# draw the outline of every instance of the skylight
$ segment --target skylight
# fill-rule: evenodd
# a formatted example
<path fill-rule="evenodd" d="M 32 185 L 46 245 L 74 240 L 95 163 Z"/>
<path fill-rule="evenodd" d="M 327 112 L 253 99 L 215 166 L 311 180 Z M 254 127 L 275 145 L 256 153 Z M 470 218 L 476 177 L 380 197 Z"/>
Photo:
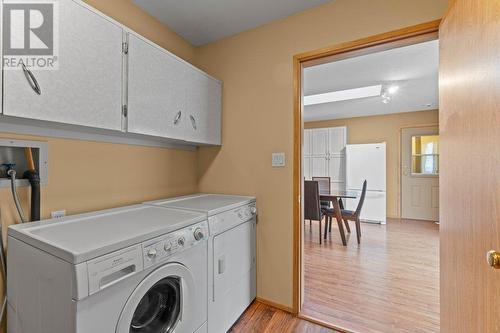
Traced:
<path fill-rule="evenodd" d="M 342 101 L 351 100 L 370 97 L 381 96 L 382 92 L 382 85 L 373 85 L 375 86 L 370 86 L 358 88 L 343 90 L 320 94 L 305 96 L 304 99 L 304 105 L 306 106 L 320 104 Z"/>

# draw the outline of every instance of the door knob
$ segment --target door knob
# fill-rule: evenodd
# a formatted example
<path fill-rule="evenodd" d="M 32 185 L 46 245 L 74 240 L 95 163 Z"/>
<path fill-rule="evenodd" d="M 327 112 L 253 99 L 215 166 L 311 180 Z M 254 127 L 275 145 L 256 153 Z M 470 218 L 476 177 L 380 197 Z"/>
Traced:
<path fill-rule="evenodd" d="M 500 253 L 496 251 L 492 250 L 487 253 L 487 261 L 490 267 L 491 267 L 495 269 L 500 269 Z"/>

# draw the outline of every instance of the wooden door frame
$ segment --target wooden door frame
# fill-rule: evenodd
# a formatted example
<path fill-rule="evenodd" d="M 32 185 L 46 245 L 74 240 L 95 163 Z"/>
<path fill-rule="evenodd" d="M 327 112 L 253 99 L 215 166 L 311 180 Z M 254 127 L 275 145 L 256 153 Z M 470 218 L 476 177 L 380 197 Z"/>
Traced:
<path fill-rule="evenodd" d="M 300 317 L 323 325 L 342 330 L 343 329 L 305 316 L 300 315 L 302 282 L 301 279 L 302 255 L 302 225 L 301 221 L 302 211 L 302 183 L 301 179 L 303 130 L 302 87 L 302 69 L 306 67 L 367 54 L 418 43 L 430 40 L 437 39 L 441 19 L 429 22 L 344 43 L 325 48 L 299 54 L 293 56 L 293 101 L 294 123 L 293 178 L 293 300 L 292 309 L 294 314 Z"/>

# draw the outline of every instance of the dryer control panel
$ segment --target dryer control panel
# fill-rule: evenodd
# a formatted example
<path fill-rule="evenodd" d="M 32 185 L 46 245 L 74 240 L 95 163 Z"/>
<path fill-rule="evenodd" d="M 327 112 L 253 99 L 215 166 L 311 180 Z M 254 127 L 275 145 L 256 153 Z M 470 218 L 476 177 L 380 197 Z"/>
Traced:
<path fill-rule="evenodd" d="M 143 243 L 143 260 L 145 269 L 158 263 L 162 262 L 168 258 L 178 253 L 194 246 L 208 239 L 208 225 L 206 221 L 188 227 L 151 240 L 147 242 Z"/>
<path fill-rule="evenodd" d="M 256 217 L 257 212 L 256 203 L 246 205 L 212 216 L 208 219 L 210 231 L 210 235 L 215 235 L 219 234 L 236 226 L 240 224 L 248 221 Z"/>

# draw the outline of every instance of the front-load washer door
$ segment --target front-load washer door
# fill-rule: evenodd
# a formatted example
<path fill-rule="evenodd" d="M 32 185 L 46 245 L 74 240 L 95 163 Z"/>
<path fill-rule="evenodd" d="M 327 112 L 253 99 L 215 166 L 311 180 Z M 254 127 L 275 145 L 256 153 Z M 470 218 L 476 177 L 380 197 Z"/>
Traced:
<path fill-rule="evenodd" d="M 194 307 L 195 283 L 190 271 L 183 265 L 176 263 L 170 263 L 160 267 L 144 278 L 144 279 L 137 287 L 127 301 L 119 319 L 116 332 L 119 333 L 169 333 L 173 332 L 180 333 L 192 333 L 197 327 L 193 327 L 193 321 L 190 317 Z"/>

